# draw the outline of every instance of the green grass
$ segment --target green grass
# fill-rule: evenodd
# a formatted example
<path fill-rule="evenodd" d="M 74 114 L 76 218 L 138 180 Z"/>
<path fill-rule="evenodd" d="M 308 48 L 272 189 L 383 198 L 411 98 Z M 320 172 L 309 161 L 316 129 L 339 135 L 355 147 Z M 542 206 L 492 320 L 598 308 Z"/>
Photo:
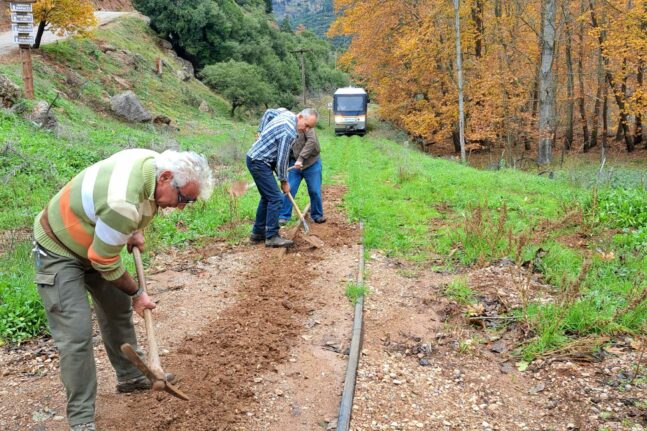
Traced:
<path fill-rule="evenodd" d="M 364 297 L 370 294 L 370 290 L 367 286 L 363 284 L 359 284 L 351 282 L 346 285 L 345 295 L 354 306 L 360 297 Z"/>
<path fill-rule="evenodd" d="M 334 137 L 322 132 L 325 178 L 335 178 L 349 187 L 343 203 L 352 220 L 364 219 L 366 247 L 384 250 L 388 255 L 423 263 L 438 255 L 444 256 L 448 264 L 456 268 L 482 265 L 506 257 L 520 263 L 526 261 L 543 274 L 545 281 L 555 286 L 554 304 L 529 303 L 526 309 L 518 310 L 520 318 L 528 323 L 535 336 L 525 341 L 521 352 L 526 359 L 557 349 L 581 337 L 627 333 L 644 333 L 647 320 L 646 282 L 644 270 L 647 266 L 647 229 L 645 221 L 647 195 L 640 187 L 623 190 L 606 187 L 595 191 L 566 180 L 553 180 L 513 170 L 481 171 L 446 160 L 427 157 L 387 139 Z M 478 287 L 455 280 L 445 292 L 459 302 L 471 300 L 470 287 L 477 291 Z M 561 238 L 580 234 L 585 237 L 595 235 L 599 237 L 586 248 L 576 247 Z M 601 249 L 614 258 L 605 258 L 597 249 Z M 585 261 L 588 269 L 582 273 Z"/>
<path fill-rule="evenodd" d="M 39 296 L 33 281 L 33 267 L 30 243 L 21 243 L 11 252 L 2 256 L 0 270 L 0 345 L 2 340 L 15 342 L 38 335 L 46 328 L 46 320 Z"/>
<path fill-rule="evenodd" d="M 465 305 L 474 303 L 476 300 L 474 296 L 474 291 L 469 287 L 467 277 L 455 277 L 446 287 L 444 293 L 447 297 L 459 303 Z"/>

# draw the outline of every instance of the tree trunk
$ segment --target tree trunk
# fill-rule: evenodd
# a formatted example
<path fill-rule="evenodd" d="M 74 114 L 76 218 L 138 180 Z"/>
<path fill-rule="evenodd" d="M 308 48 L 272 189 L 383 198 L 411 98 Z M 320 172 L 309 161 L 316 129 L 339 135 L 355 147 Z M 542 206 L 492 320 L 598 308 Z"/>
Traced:
<path fill-rule="evenodd" d="M 574 96 L 574 81 L 573 76 L 574 74 L 572 56 L 572 22 L 569 7 L 569 2 L 565 0 L 562 4 L 564 19 L 566 30 L 566 36 L 565 55 L 567 70 L 567 104 L 566 111 L 567 119 L 566 130 L 564 140 L 564 144 L 565 150 L 571 150 L 573 142 L 573 138 Z"/>
<path fill-rule="evenodd" d="M 620 118 L 618 123 L 618 127 L 616 133 L 615 140 L 618 141 L 622 140 L 624 131 L 623 123 L 627 122 L 626 114 L 620 113 Z M 621 89 L 621 97 L 626 101 L 627 95 L 627 76 L 625 75 L 622 82 Z M 623 71 L 626 70 L 626 57 L 623 60 Z"/>
<path fill-rule="evenodd" d="M 608 116 L 609 111 L 608 100 L 608 85 L 605 78 L 603 86 L 603 131 L 602 144 L 607 147 L 608 141 Z"/>
<path fill-rule="evenodd" d="M 579 48 L 579 54 L 577 63 L 578 83 L 579 91 L 578 104 L 580 115 L 582 121 L 583 135 L 583 149 L 585 153 L 590 147 L 588 121 L 586 113 L 583 71 L 584 45 L 584 25 L 582 21 L 580 22 L 578 34 Z M 585 11 L 584 0 L 582 0 L 580 4 L 580 15 L 584 14 Z"/>
<path fill-rule="evenodd" d="M 514 165 L 513 140 L 510 124 L 509 94 L 504 77 L 504 64 L 509 67 L 509 58 L 506 52 L 507 46 L 500 28 L 500 21 L 502 17 L 502 13 L 501 0 L 495 0 L 495 28 L 494 32 L 497 36 L 497 40 L 499 53 L 498 58 L 498 63 L 500 83 L 502 92 L 502 104 L 504 112 L 503 122 L 505 137 L 506 165 L 511 168 Z"/>
<path fill-rule="evenodd" d="M 476 31 L 475 46 L 475 54 L 476 58 L 481 58 L 483 49 L 484 24 L 483 17 L 483 0 L 475 0 L 472 6 L 471 14 L 474 25 Z"/>
<path fill-rule="evenodd" d="M 537 163 L 540 165 L 547 165 L 551 164 L 553 143 L 555 132 L 555 84 L 552 67 L 553 67 L 556 32 L 555 22 L 556 8 L 556 0 L 544 0 L 544 18 L 542 24 L 543 28 L 541 42 L 542 47 L 540 71 L 540 105 L 539 109 L 540 113 L 539 126 L 539 143 Z"/>
<path fill-rule="evenodd" d="M 459 126 L 455 124 L 451 134 L 452 136 L 452 141 L 454 145 L 454 149 L 456 153 L 460 153 L 461 151 L 460 137 L 460 133 L 458 132 Z"/>
<path fill-rule="evenodd" d="M 598 64 L 597 73 L 598 77 L 597 82 L 596 101 L 595 99 L 594 111 L 592 121 L 592 131 L 590 144 L 589 148 L 595 147 L 597 144 L 597 138 L 598 134 L 600 113 L 602 98 L 602 94 L 603 88 L 606 84 L 604 76 L 601 54 L 602 53 L 598 52 Z"/>
<path fill-rule="evenodd" d="M 619 127 L 622 128 L 625 140 L 626 147 L 628 152 L 633 152 L 635 148 L 634 145 L 633 138 L 629 132 L 628 127 L 625 109 L 625 105 L 624 100 L 616 86 L 613 75 L 609 68 L 609 60 L 603 49 L 606 36 L 606 32 L 603 30 L 599 32 L 598 40 L 606 73 L 606 79 L 613 93 L 620 112 L 620 122 Z M 591 11 L 591 19 L 593 28 L 598 29 L 599 27 L 594 7 L 593 6 L 593 0 L 589 0 L 589 3 Z"/>
<path fill-rule="evenodd" d="M 644 131 L 642 123 L 642 114 L 640 111 L 636 114 L 635 131 L 635 138 L 634 142 L 635 146 L 639 145 L 643 142 L 644 138 Z M 639 63 L 637 73 L 637 88 L 643 88 L 643 77 L 644 73 L 642 64 Z M 638 106 L 642 106 L 639 100 Z M 641 95 L 641 99 L 645 96 L 643 95 L 645 94 Z"/>
<path fill-rule="evenodd" d="M 41 42 L 44 31 L 48 23 L 44 20 L 39 23 L 36 36 L 35 41 L 32 47 L 32 48 L 37 49 L 40 47 Z"/>
<path fill-rule="evenodd" d="M 460 0 L 453 0 L 455 15 L 455 30 L 456 34 L 455 38 L 456 52 L 456 57 L 458 84 L 459 120 L 458 118 L 461 161 L 462 163 L 466 163 L 465 144 L 464 121 L 463 83 L 462 58 L 460 35 Z"/>

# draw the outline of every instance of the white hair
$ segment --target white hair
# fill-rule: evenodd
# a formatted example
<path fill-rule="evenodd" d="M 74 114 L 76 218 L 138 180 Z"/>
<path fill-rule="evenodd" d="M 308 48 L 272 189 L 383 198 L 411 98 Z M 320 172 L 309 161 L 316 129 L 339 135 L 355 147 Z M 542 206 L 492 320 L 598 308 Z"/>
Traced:
<path fill-rule="evenodd" d="M 313 116 L 317 118 L 318 118 L 318 112 L 313 108 L 304 108 L 300 113 L 300 114 L 303 118 L 307 118 Z"/>
<path fill-rule="evenodd" d="M 208 164 L 207 159 L 201 155 L 191 151 L 180 152 L 172 150 L 166 150 L 155 158 L 156 174 L 156 178 L 159 178 L 163 171 L 170 171 L 173 175 L 173 182 L 175 187 L 180 188 L 191 182 L 198 183 L 200 192 L 198 197 L 203 200 L 207 200 L 212 194 L 214 183 L 212 171 Z"/>

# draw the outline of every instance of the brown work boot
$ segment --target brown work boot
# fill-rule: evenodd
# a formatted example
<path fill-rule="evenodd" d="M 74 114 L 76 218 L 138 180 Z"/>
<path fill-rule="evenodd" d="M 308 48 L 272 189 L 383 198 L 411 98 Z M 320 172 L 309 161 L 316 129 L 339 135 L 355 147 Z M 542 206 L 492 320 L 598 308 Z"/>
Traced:
<path fill-rule="evenodd" d="M 289 247 L 293 245 L 293 241 L 285 239 L 278 235 L 277 235 L 265 240 L 265 246 L 268 247 L 285 247 L 285 248 Z"/>
<path fill-rule="evenodd" d="M 117 392 L 124 393 L 130 393 L 139 390 L 146 390 L 151 389 L 152 385 L 149 379 L 145 376 L 142 376 L 118 382 L 116 386 Z M 174 383 L 176 379 L 175 375 L 171 373 L 166 373 L 165 375 L 166 381 L 170 383 Z"/>
<path fill-rule="evenodd" d="M 91 422 L 83 424 L 78 424 L 70 427 L 70 431 L 96 431 L 96 427 L 94 422 Z"/>

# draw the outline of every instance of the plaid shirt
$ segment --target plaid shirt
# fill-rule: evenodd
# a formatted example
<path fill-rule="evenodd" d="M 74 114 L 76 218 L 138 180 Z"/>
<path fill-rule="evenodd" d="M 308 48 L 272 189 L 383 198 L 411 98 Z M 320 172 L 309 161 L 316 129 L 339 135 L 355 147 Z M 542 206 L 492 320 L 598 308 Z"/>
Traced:
<path fill-rule="evenodd" d="M 261 119 L 257 131 L 260 134 L 264 128 L 270 122 L 277 116 L 282 113 L 289 112 L 286 108 L 279 107 L 281 108 L 271 108 L 266 110 Z"/>
<path fill-rule="evenodd" d="M 259 137 L 248 152 L 247 156 L 254 160 L 260 160 L 267 164 L 270 168 L 275 169 L 279 181 L 287 181 L 289 155 L 291 147 L 297 136 L 297 116 L 288 110 L 276 116 L 262 130 Z"/>

